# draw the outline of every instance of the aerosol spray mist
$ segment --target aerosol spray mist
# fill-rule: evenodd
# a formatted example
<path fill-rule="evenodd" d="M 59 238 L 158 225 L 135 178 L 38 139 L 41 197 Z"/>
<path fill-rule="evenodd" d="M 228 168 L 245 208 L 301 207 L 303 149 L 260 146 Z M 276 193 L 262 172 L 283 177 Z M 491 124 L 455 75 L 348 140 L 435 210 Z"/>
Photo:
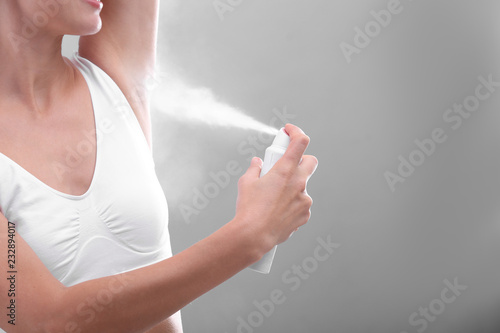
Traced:
<path fill-rule="evenodd" d="M 260 177 L 263 177 L 274 165 L 284 154 L 289 144 L 290 140 L 288 135 L 282 127 L 279 132 L 276 136 L 271 146 L 266 149 L 263 164 L 261 171 Z M 253 270 L 266 274 L 270 272 L 271 267 L 276 250 L 277 246 L 275 246 L 272 250 L 264 255 L 260 260 L 249 267 Z"/>

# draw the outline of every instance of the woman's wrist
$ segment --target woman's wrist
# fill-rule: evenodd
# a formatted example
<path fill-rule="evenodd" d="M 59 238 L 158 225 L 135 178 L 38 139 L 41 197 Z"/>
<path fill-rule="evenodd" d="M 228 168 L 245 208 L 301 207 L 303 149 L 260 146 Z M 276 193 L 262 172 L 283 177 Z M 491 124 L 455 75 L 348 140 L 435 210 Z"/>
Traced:
<path fill-rule="evenodd" d="M 228 232 L 232 235 L 236 235 L 240 244 L 240 248 L 247 253 L 249 265 L 250 265 L 258 261 L 269 251 L 274 247 L 274 243 L 271 237 L 258 227 L 251 218 L 236 216 L 224 227 L 228 227 Z"/>

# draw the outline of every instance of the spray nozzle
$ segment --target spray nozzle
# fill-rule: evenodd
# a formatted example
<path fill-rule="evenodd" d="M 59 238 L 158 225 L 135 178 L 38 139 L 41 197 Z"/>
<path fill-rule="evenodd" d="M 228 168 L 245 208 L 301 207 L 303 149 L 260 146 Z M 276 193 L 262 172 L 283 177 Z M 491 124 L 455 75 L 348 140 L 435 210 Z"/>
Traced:
<path fill-rule="evenodd" d="M 285 149 L 287 148 L 290 142 L 290 138 L 288 134 L 286 132 L 284 127 L 280 129 L 274 140 L 272 144 L 273 146 L 277 146 L 281 147 Z"/>

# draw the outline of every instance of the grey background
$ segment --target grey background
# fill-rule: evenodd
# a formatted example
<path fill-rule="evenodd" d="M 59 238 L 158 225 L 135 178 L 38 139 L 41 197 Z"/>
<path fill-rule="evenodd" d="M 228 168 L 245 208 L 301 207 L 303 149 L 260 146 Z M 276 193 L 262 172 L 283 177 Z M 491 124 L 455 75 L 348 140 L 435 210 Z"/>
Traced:
<path fill-rule="evenodd" d="M 355 26 L 362 27 L 373 19 L 369 11 L 387 8 L 388 1 L 312 0 L 277 0 L 243 1 L 221 21 L 211 1 L 189 0 L 175 1 L 163 0 L 159 36 L 159 60 L 163 76 L 180 78 L 192 88 L 209 88 L 217 98 L 266 124 L 273 118 L 272 110 L 285 108 L 296 117 L 292 122 L 302 127 L 312 140 L 308 152 L 319 157 L 320 165 L 307 190 L 315 200 L 311 221 L 279 248 L 271 274 L 265 276 L 247 269 L 183 309 L 184 332 L 237 332 L 238 317 L 246 319 L 257 309 L 252 302 L 268 299 L 272 290 L 281 289 L 287 299 L 253 332 L 322 333 L 383 333 L 418 332 L 409 323 L 410 315 L 440 297 L 446 279 L 466 285 L 467 289 L 426 328 L 425 332 L 463 332 L 486 333 L 500 332 L 500 241 L 500 136 L 499 91 L 454 132 L 442 119 L 445 110 L 474 92 L 478 76 L 491 74 L 500 82 L 500 2 L 487 0 L 401 1 L 404 10 L 348 65 L 339 47 L 342 41 L 353 43 Z M 188 224 L 180 215 L 179 205 L 191 203 L 194 188 L 201 188 L 210 181 L 209 172 L 223 171 L 228 161 L 235 160 L 246 170 L 248 159 L 236 147 L 257 132 L 206 125 L 153 110 L 155 156 L 157 172 L 170 204 L 170 227 L 173 249 L 176 254 L 213 232 L 233 217 L 237 191 L 237 176 Z M 386 171 L 396 172 L 399 154 L 407 157 L 415 148 L 414 140 L 428 138 L 435 127 L 442 127 L 449 137 L 405 182 L 397 185 L 393 194 L 383 176 Z M 313 254 L 318 238 L 329 236 L 342 246 L 293 292 L 281 275 Z M 157 95 L 167 91 L 161 83 L 153 92 Z M 73 39 L 68 39 L 65 52 L 75 47 Z"/>

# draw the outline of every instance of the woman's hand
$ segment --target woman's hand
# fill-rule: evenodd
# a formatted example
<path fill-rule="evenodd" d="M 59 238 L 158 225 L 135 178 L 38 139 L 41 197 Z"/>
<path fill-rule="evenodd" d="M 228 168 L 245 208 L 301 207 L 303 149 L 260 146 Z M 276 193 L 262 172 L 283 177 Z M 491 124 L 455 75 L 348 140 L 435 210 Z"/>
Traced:
<path fill-rule="evenodd" d="M 285 128 L 290 137 L 290 144 L 284 155 L 264 177 L 259 178 L 263 160 L 254 157 L 248 170 L 240 179 L 238 185 L 238 198 L 236 208 L 236 216 L 233 223 L 241 223 L 243 228 L 249 228 L 258 239 L 259 245 L 265 253 L 270 250 L 276 245 L 287 240 L 294 231 L 309 220 L 311 213 L 312 199 L 307 193 L 306 188 L 307 182 L 317 168 L 318 160 L 313 156 L 303 155 L 308 145 L 310 140 L 301 129 L 288 123 Z"/>

